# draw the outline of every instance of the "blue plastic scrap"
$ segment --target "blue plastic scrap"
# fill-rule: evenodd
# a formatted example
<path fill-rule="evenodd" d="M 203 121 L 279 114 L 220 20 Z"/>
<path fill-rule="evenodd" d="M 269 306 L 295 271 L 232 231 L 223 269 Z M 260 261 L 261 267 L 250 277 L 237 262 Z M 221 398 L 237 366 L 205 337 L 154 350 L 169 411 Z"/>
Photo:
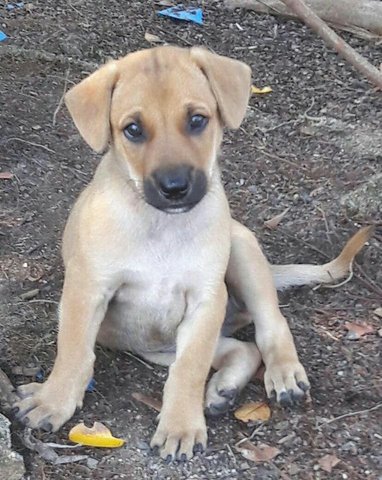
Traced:
<path fill-rule="evenodd" d="M 169 8 L 159 11 L 158 14 L 159 15 L 165 16 L 179 20 L 187 21 L 195 23 L 201 25 L 203 24 L 203 14 L 201 8 L 185 7 L 181 5 Z"/>
<path fill-rule="evenodd" d="M 6 5 L 6 9 L 9 11 L 13 10 L 17 8 L 24 8 L 24 2 L 18 2 L 16 3 L 9 3 Z"/>
<path fill-rule="evenodd" d="M 0 42 L 7 39 L 8 38 L 6 34 L 2 31 L 0 29 Z"/>
<path fill-rule="evenodd" d="M 90 393 L 94 391 L 96 383 L 96 382 L 93 377 L 89 382 L 87 388 L 86 387 L 86 392 L 90 392 Z"/>

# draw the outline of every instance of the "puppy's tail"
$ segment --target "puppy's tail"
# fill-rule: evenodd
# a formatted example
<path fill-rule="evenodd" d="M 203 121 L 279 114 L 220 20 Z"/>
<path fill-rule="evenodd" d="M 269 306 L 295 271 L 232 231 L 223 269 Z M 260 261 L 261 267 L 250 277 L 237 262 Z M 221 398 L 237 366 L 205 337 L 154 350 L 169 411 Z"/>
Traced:
<path fill-rule="evenodd" d="M 283 289 L 292 286 L 308 285 L 318 283 L 332 283 L 342 278 L 351 272 L 351 269 L 354 258 L 374 233 L 375 226 L 368 226 L 361 229 L 350 238 L 339 255 L 334 260 L 322 265 L 301 264 L 279 265 L 273 265 L 271 266 L 275 284 L 277 289 Z"/>

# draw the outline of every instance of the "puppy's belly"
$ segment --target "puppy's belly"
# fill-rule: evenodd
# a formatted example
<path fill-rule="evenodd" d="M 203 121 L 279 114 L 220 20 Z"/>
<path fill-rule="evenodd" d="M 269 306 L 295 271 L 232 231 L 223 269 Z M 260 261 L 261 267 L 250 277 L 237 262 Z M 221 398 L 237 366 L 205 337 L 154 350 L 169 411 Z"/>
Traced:
<path fill-rule="evenodd" d="M 169 285 L 165 280 L 157 285 L 153 284 L 145 288 L 138 285 L 122 286 L 118 291 L 110 303 L 104 320 L 101 326 L 97 339 L 98 343 L 113 349 L 128 350 L 141 355 L 160 352 L 175 352 L 176 346 L 176 336 L 177 328 L 183 319 L 186 308 L 185 292 L 179 287 Z"/>

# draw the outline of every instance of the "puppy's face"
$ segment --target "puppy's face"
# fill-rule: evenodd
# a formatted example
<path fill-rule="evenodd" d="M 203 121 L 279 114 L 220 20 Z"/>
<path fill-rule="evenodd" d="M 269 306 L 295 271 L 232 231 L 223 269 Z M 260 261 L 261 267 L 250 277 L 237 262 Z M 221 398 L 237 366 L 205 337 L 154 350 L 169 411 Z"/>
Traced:
<path fill-rule="evenodd" d="M 95 150 L 103 150 L 109 144 L 128 179 L 133 181 L 136 187 L 150 205 L 168 213 L 186 212 L 198 203 L 206 193 L 221 139 L 222 124 L 238 127 L 244 115 L 250 84 L 250 70 L 242 63 L 212 54 L 202 49 L 189 50 L 170 47 L 161 47 L 135 53 L 115 62 L 109 63 L 69 92 L 65 100 L 82 135 Z"/>

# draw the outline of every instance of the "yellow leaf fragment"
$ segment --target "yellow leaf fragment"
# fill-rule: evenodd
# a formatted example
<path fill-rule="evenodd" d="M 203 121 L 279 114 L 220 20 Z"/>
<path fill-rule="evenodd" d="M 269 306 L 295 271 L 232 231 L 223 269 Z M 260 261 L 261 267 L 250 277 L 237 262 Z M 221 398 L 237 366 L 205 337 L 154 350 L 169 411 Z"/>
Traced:
<path fill-rule="evenodd" d="M 126 442 L 122 439 L 119 439 L 113 436 L 110 430 L 106 426 L 99 422 L 95 422 L 93 427 L 88 427 L 83 424 L 85 423 L 80 423 L 75 426 L 70 430 L 69 435 L 69 440 L 73 442 L 88 446 L 108 448 L 115 448 L 120 447 Z"/>
<path fill-rule="evenodd" d="M 271 411 L 269 407 L 266 403 L 262 402 L 250 402 L 245 404 L 237 409 L 234 413 L 235 418 L 246 423 L 250 421 L 261 421 L 263 422 L 268 421 L 271 415 Z"/>
<path fill-rule="evenodd" d="M 253 85 L 251 87 L 251 94 L 265 94 L 270 93 L 272 92 L 272 88 L 269 86 L 267 86 L 260 88 Z"/>

